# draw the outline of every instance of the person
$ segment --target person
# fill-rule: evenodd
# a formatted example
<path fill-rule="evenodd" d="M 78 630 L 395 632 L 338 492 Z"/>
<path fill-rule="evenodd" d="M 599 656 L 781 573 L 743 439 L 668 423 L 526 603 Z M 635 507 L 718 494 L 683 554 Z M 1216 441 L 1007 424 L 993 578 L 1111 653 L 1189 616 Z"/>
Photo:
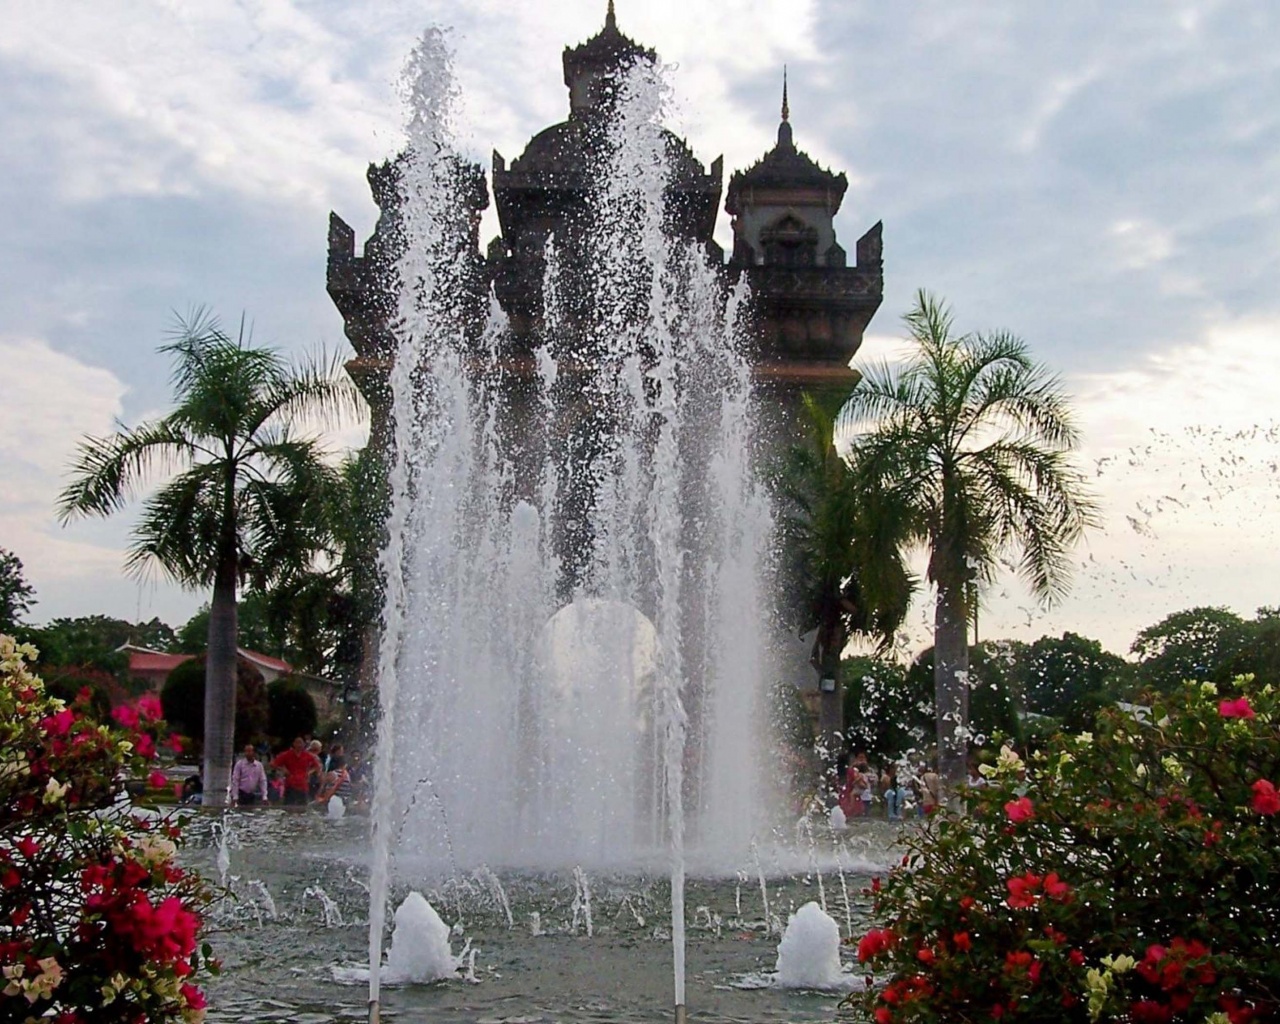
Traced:
<path fill-rule="evenodd" d="M 316 738 L 307 743 L 307 751 L 316 758 L 318 767 L 308 778 L 308 794 L 310 799 L 314 799 L 318 794 L 322 784 L 325 771 L 325 759 L 323 743 Z"/>
<path fill-rule="evenodd" d="M 342 742 L 336 742 L 331 745 L 329 750 L 323 759 L 323 767 L 325 774 L 334 770 L 333 762 L 339 758 L 345 759 L 345 751 Z"/>
<path fill-rule="evenodd" d="M 345 765 L 345 758 L 339 753 L 330 759 L 331 769 L 324 776 L 323 783 L 315 799 L 315 803 L 326 806 L 332 797 L 337 796 L 342 800 L 344 805 L 351 801 L 352 793 L 352 784 L 350 774 Z"/>
<path fill-rule="evenodd" d="M 842 777 L 841 784 L 837 800 L 842 812 L 847 820 L 861 815 L 863 808 L 861 797 L 861 793 L 864 781 L 861 775 L 853 765 L 848 762 L 847 756 L 842 755 L 839 763 Z"/>
<path fill-rule="evenodd" d="M 987 781 L 980 771 L 978 761 L 975 757 L 969 757 L 967 767 L 967 785 L 971 788 L 980 788 L 987 786 Z"/>
<path fill-rule="evenodd" d="M 886 767 L 881 779 L 881 785 L 887 809 L 888 819 L 892 821 L 900 821 L 903 817 L 903 810 L 907 800 L 908 792 L 907 788 L 899 782 L 897 766 L 890 764 Z"/>
<path fill-rule="evenodd" d="M 862 805 L 858 815 L 865 817 L 870 817 L 878 775 L 874 767 L 869 764 L 865 750 L 858 749 L 854 754 L 851 769 L 857 772 L 861 780 L 861 789 L 857 792 Z"/>
<path fill-rule="evenodd" d="M 259 759 L 256 749 L 251 743 L 244 748 L 244 755 L 234 766 L 231 775 L 231 801 L 233 806 L 250 807 L 268 802 L 268 785 L 265 767 Z"/>
<path fill-rule="evenodd" d="M 285 773 L 285 784 L 284 805 L 305 806 L 310 798 L 310 779 L 320 772 L 322 767 L 318 758 L 308 750 L 302 736 L 300 736 L 295 738 L 291 746 L 278 754 L 271 762 L 271 767 L 283 769 Z"/>
<path fill-rule="evenodd" d="M 940 806 L 942 787 L 941 779 L 936 770 L 936 763 L 930 762 L 920 776 L 922 787 L 920 808 L 923 816 L 934 812 Z"/>
<path fill-rule="evenodd" d="M 185 779 L 182 785 L 180 803 L 186 805 L 201 804 L 203 799 L 203 784 L 201 774 L 197 771 Z"/>

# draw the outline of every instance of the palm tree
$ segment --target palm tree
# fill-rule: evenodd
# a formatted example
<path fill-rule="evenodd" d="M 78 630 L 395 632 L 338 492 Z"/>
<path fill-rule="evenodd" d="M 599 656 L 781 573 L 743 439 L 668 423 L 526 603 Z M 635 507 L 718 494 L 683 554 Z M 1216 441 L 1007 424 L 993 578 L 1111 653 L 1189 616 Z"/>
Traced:
<path fill-rule="evenodd" d="M 915 582 L 905 565 L 890 519 L 877 515 L 872 499 L 858 494 L 848 462 L 838 451 L 834 437 L 838 402 L 805 394 L 802 399 L 807 443 L 791 448 L 783 476 L 783 526 L 792 577 L 785 589 L 793 597 L 793 616 L 802 633 L 816 632 L 811 661 L 820 675 L 819 733 L 831 753 L 837 749 L 837 734 L 842 727 L 843 695 L 841 659 L 852 634 L 878 638 L 882 650 L 888 647 L 908 611 Z"/>
<path fill-rule="evenodd" d="M 922 290 L 904 320 L 919 353 L 899 369 L 883 364 L 867 368 L 840 416 L 840 427 L 851 432 L 851 461 L 862 492 L 874 495 L 882 514 L 889 515 L 902 550 L 922 545 L 929 553 L 927 576 L 936 587 L 934 672 L 940 773 L 952 783 L 963 777 L 968 735 L 967 630 L 975 582 L 992 579 L 999 557 L 1016 552 L 1018 569 L 1040 601 L 1050 604 L 1064 593 L 1069 581 L 1069 550 L 1087 528 L 1097 524 L 1097 509 L 1070 457 L 1079 439 L 1059 379 L 1029 357 L 1025 342 L 1007 333 L 953 335 L 949 308 Z"/>
<path fill-rule="evenodd" d="M 164 419 L 81 442 L 71 473 L 72 479 L 59 498 L 58 513 L 63 523 L 80 516 L 107 516 L 124 506 L 155 472 L 173 475 L 145 500 L 125 566 L 140 576 L 156 566 L 185 587 L 212 587 L 209 622 L 203 771 L 205 800 L 216 807 L 224 803 L 232 758 L 237 644 L 237 586 L 246 578 L 263 585 L 323 549 L 329 527 L 322 512 L 336 479 L 316 440 L 296 435 L 294 422 L 304 414 L 320 424 L 334 424 L 357 412 L 360 398 L 350 381 L 338 375 L 336 364 L 317 362 L 288 367 L 273 350 L 250 346 L 242 321 L 238 337 L 232 339 L 206 311 L 200 310 L 176 323 L 171 342 L 159 350 L 174 357 L 173 384 L 176 406 Z"/>

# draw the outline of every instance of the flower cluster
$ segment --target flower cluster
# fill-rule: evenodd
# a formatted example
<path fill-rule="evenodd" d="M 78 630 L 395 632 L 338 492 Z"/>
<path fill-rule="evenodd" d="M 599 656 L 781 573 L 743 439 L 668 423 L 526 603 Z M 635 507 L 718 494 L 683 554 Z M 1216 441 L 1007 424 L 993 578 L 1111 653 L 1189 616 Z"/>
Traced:
<path fill-rule="evenodd" d="M 988 785 L 968 792 L 966 815 L 942 813 L 908 836 L 905 862 L 871 892 L 880 923 L 857 942 L 858 958 L 867 971 L 867 991 L 853 998 L 876 1024 L 1016 1019 L 1057 1024 L 1209 1022 L 1242 1024 L 1280 1018 L 1280 904 L 1274 888 L 1280 869 L 1280 695 L 1244 677 L 1220 700 L 1216 690 L 1193 685 L 1147 708 L 1106 710 L 1086 737 L 1060 737 L 1020 768 L 1006 755 L 1007 769 L 988 773 Z"/>
<path fill-rule="evenodd" d="M 28 666 L 37 653 L 0 634 L 0 1020 L 51 1020 L 58 1024 L 200 1021 L 206 1008 L 197 977 L 215 968 L 207 947 L 199 948 L 200 909 L 211 896 L 201 878 L 180 868 L 174 860 L 181 837 L 179 823 L 153 820 L 135 812 L 124 798 L 124 780 L 149 770 L 165 732 L 158 701 L 145 697 L 132 707 L 116 708 L 111 725 L 96 721 L 84 699 L 69 706 L 49 697 Z"/>

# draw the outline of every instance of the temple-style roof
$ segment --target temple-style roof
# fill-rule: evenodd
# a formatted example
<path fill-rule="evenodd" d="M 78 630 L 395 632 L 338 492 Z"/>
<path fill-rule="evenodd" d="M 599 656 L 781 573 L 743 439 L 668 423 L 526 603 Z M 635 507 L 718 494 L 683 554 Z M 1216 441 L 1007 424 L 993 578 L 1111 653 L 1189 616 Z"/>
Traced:
<path fill-rule="evenodd" d="M 576 47 L 565 47 L 563 54 L 564 77 L 565 85 L 572 89 L 575 79 L 585 71 L 591 70 L 612 69 L 628 66 L 638 60 L 644 60 L 654 64 L 657 60 L 656 51 L 642 46 L 618 30 L 613 0 L 609 0 L 605 23 L 602 30 L 584 43 Z"/>
<path fill-rule="evenodd" d="M 794 142 L 784 73 L 782 111 L 776 146 L 747 170 L 735 172 L 729 181 L 726 198 L 726 209 L 731 214 L 739 214 L 738 199 L 743 190 L 820 190 L 834 194 L 836 211 L 848 184 L 846 176 L 824 169 L 805 153 L 797 149 Z"/>

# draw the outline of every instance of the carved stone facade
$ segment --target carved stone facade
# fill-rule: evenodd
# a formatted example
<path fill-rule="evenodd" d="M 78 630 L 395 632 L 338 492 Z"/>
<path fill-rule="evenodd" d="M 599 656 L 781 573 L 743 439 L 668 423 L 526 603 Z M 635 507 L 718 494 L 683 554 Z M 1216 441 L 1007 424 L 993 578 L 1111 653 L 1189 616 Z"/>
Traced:
<path fill-rule="evenodd" d="M 788 422 L 803 390 L 848 390 L 857 379 L 848 366 L 882 297 L 881 225 L 877 223 L 858 241 L 852 268 L 836 238 L 833 223 L 847 187 L 846 177 L 823 169 L 795 146 L 784 86 L 783 113 L 775 147 L 750 168 L 730 177 L 724 206 L 733 219 L 734 247 L 728 262 L 712 238 L 724 179 L 721 158 L 705 169 L 683 141 L 669 134 L 671 230 L 699 243 L 724 267 L 727 283 L 745 274 L 751 286 L 755 372 L 778 417 L 769 431 L 788 435 Z M 481 256 L 478 240 L 480 216 L 490 200 L 481 169 L 471 164 L 459 169 L 467 183 L 465 208 L 457 213 L 468 220 L 476 323 L 490 286 L 512 324 L 511 370 L 532 372 L 531 349 L 539 343 L 545 242 L 554 233 L 558 247 L 579 251 L 591 184 L 599 162 L 600 123 L 609 117 L 619 72 L 637 61 L 656 61 L 656 55 L 619 32 L 611 2 L 604 27 L 593 39 L 563 52 L 564 80 L 569 92 L 569 117 L 532 137 L 521 156 L 509 161 L 494 151 L 491 183 L 501 231 Z M 394 308 L 398 161 L 370 166 L 368 178 L 381 217 L 361 256 L 356 254 L 354 232 L 335 212 L 330 218 L 327 286 L 356 354 L 346 367 L 372 405 L 374 444 L 384 443 L 389 405 L 387 378 L 394 342 L 390 326 Z"/>

